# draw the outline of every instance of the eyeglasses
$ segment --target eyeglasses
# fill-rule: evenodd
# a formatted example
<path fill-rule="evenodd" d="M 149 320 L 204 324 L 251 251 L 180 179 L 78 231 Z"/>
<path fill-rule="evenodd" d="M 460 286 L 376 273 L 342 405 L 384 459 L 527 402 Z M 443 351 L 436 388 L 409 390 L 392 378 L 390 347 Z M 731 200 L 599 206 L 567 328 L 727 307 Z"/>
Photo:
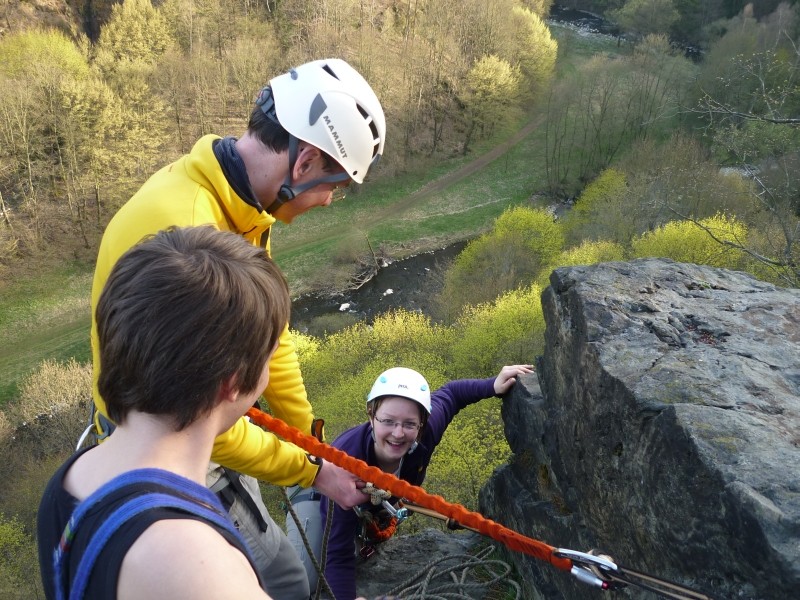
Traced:
<path fill-rule="evenodd" d="M 390 430 L 394 430 L 397 426 L 401 426 L 404 430 L 409 431 L 415 431 L 420 428 L 420 424 L 412 422 L 403 422 L 395 421 L 391 419 L 382 419 L 375 417 L 375 421 L 384 427 Z"/>

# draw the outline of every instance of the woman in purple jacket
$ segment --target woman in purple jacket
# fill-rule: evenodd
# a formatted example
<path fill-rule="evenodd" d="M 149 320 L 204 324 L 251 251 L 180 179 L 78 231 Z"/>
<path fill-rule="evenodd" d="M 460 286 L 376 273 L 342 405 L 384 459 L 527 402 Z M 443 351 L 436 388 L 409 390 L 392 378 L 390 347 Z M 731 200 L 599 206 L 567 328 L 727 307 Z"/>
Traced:
<path fill-rule="evenodd" d="M 458 380 L 447 383 L 432 394 L 424 377 L 411 369 L 398 367 L 387 370 L 377 378 L 367 398 L 368 421 L 346 431 L 334 440 L 332 446 L 415 485 L 421 485 L 425 478 L 427 467 L 450 422 L 460 410 L 485 398 L 502 395 L 510 389 L 518 375 L 533 372 L 530 365 L 504 366 L 496 378 Z M 356 597 L 355 567 L 358 556 L 368 557 L 384 536 L 379 533 L 392 516 L 381 505 L 375 506 L 368 502 L 351 510 L 345 510 L 335 504 L 332 526 L 328 542 L 325 575 L 337 600 L 351 600 Z M 321 523 L 325 523 L 329 500 L 323 496 L 320 506 Z M 388 501 L 394 505 L 398 499 L 392 498 Z"/>

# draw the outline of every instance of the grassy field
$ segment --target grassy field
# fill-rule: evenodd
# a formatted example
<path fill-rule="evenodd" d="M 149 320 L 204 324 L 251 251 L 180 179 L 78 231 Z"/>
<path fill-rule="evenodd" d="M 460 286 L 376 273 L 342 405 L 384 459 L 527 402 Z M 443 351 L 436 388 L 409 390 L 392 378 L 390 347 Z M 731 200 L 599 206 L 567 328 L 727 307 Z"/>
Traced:
<path fill-rule="evenodd" d="M 426 171 L 399 176 L 390 180 L 371 183 L 334 206 L 305 214 L 289 227 L 276 225 L 272 240 L 273 255 L 287 275 L 294 295 L 326 287 L 335 289 L 345 287 L 354 273 L 354 258 L 369 256 L 370 249 L 400 258 L 480 235 L 507 207 L 525 203 L 545 186 L 544 133 L 540 114 L 532 114 L 498 138 L 476 144 L 470 154 L 433 165 Z M 66 360 L 72 356 L 81 363 L 89 359 L 89 298 L 92 268 L 91 264 L 65 264 L 10 283 L 0 290 L 0 409 L 15 397 L 20 381 L 46 359 Z M 558 71 L 567 72 L 595 52 L 618 52 L 612 40 L 582 36 L 564 28 L 552 29 L 561 46 Z"/>
<path fill-rule="evenodd" d="M 72 357 L 81 362 L 88 361 L 90 356 L 89 337 L 89 295 L 91 287 L 92 265 L 66 264 L 15 281 L 0 292 L 0 408 L 16 395 L 20 381 L 46 359 L 66 360 Z"/>

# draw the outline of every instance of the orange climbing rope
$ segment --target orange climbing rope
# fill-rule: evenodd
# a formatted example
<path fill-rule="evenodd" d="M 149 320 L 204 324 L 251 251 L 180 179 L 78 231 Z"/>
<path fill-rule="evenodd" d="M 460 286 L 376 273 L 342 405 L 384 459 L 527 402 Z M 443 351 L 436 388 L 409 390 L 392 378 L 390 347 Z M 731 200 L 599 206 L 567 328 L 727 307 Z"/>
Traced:
<path fill-rule="evenodd" d="M 545 543 L 522 535 L 462 506 L 450 503 L 440 496 L 429 494 L 424 490 L 349 455 L 310 436 L 255 408 L 250 408 L 246 414 L 253 422 L 266 428 L 278 435 L 302 448 L 314 456 L 320 457 L 355 474 L 363 480 L 371 483 L 377 488 L 386 490 L 397 496 L 451 518 L 460 524 L 475 530 L 503 544 L 510 549 L 524 553 L 546 562 L 562 570 L 569 571 L 573 568 L 573 560 L 556 556 L 556 548 Z"/>
<path fill-rule="evenodd" d="M 367 523 L 367 527 L 370 539 L 377 543 L 383 542 L 391 538 L 395 532 L 398 524 L 398 520 L 396 517 L 392 517 L 387 525 L 382 530 L 377 522 L 371 521 Z"/>

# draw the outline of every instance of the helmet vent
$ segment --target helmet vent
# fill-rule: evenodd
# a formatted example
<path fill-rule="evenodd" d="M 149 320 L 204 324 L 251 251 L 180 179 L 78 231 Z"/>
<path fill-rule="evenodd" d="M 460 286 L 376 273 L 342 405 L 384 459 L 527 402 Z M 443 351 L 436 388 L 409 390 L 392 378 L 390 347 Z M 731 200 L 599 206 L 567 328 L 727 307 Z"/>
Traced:
<path fill-rule="evenodd" d="M 376 144 L 374 145 L 373 156 L 377 153 L 380 145 L 380 136 L 377 127 L 374 122 L 372 118 L 360 104 L 356 104 L 357 107 L 360 113 L 364 118 L 367 122 L 373 136 L 373 139 L 376 140 Z"/>
<path fill-rule="evenodd" d="M 339 78 L 331 68 L 330 66 L 326 64 L 321 68 L 324 70 L 328 73 L 333 77 L 337 79 L 339 79 Z"/>

